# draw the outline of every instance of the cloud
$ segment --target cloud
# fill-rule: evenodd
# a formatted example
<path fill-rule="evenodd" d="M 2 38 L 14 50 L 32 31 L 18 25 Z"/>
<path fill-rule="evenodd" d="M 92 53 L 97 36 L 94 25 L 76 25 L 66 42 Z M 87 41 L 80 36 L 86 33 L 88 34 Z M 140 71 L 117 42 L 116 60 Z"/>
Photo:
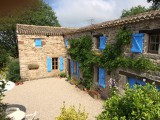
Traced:
<path fill-rule="evenodd" d="M 92 21 L 93 23 L 97 23 L 109 20 L 111 20 L 119 18 L 121 14 L 123 9 L 129 9 L 132 7 L 140 5 L 148 7 L 152 4 L 150 4 L 146 2 L 148 0 L 47 0 L 47 1 L 53 8 L 56 13 L 56 14 L 61 25 L 67 27 L 80 27 L 85 26 L 91 24 L 91 20 Z M 92 20 L 90 19 L 93 19 L 93 22 Z"/>

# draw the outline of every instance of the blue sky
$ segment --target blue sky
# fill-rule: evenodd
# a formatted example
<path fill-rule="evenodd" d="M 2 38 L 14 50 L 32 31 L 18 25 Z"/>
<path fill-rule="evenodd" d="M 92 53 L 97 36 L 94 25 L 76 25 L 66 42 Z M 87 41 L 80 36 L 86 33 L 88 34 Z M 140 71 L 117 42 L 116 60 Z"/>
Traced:
<path fill-rule="evenodd" d="M 93 24 L 102 22 L 110 20 L 118 19 L 121 15 L 123 9 L 129 9 L 132 7 L 139 5 L 144 6 L 148 8 L 151 4 L 146 2 L 148 0 L 45 0 L 53 9 L 55 11 L 59 21 L 62 26 L 67 27 L 81 27 L 92 24 L 91 23 L 91 19 L 93 19 Z"/>

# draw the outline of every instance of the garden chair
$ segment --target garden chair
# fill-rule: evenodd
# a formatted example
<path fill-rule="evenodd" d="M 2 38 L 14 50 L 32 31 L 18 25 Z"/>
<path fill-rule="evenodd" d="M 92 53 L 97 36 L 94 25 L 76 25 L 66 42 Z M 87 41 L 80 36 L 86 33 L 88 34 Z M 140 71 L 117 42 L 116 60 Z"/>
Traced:
<path fill-rule="evenodd" d="M 34 120 L 37 114 L 37 112 L 36 110 L 33 114 L 29 114 L 25 116 L 25 120 Z"/>
<path fill-rule="evenodd" d="M 21 110 L 19 108 L 15 107 L 11 107 L 6 109 L 6 113 L 7 115 L 13 112 Z"/>

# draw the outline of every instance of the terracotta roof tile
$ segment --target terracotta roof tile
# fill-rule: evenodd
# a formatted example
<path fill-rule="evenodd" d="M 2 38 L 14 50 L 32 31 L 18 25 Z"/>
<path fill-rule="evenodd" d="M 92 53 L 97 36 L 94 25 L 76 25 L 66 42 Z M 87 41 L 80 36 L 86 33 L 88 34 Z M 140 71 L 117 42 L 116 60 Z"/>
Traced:
<path fill-rule="evenodd" d="M 73 32 L 77 29 L 71 28 L 58 27 L 46 26 L 41 26 L 31 25 L 21 24 L 17 24 L 17 34 L 33 35 L 51 35 L 49 36 L 58 35 L 62 35 L 66 33 L 67 32 Z"/>

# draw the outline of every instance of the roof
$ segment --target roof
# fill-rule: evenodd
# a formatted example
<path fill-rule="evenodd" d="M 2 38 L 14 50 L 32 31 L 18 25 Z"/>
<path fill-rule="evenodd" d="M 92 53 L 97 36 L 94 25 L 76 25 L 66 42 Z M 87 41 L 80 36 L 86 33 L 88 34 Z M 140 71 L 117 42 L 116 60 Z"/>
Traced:
<path fill-rule="evenodd" d="M 23 24 L 17 24 L 17 34 L 32 35 L 47 35 L 51 36 L 56 35 L 62 35 L 66 33 L 67 32 L 73 32 L 77 29 L 73 28 L 68 28 L 60 27 L 44 26 L 29 25 Z"/>
<path fill-rule="evenodd" d="M 160 10 L 154 10 L 156 11 L 151 11 L 139 14 L 133 16 L 125 17 L 124 18 L 111 21 L 108 21 L 97 24 L 95 24 L 84 27 L 81 28 L 76 30 L 76 31 L 69 32 L 66 34 L 71 34 L 81 32 L 89 31 L 99 29 L 112 27 L 119 26 L 132 23 L 137 23 L 139 22 L 153 19 L 160 18 Z"/>
<path fill-rule="evenodd" d="M 98 24 L 95 24 L 84 27 L 78 29 L 72 28 L 57 27 L 47 26 L 43 26 L 29 25 L 21 24 L 17 24 L 17 32 L 18 34 L 33 35 L 56 35 L 71 34 L 83 32 L 95 30 L 99 29 L 108 28 L 112 27 L 125 25 L 127 24 L 136 23 L 148 20 L 156 19 L 159 18 L 160 20 L 160 10 L 154 10 L 156 11 L 151 11 L 139 14 L 133 16 L 125 17 L 124 18 L 110 21 L 103 22 Z"/>

